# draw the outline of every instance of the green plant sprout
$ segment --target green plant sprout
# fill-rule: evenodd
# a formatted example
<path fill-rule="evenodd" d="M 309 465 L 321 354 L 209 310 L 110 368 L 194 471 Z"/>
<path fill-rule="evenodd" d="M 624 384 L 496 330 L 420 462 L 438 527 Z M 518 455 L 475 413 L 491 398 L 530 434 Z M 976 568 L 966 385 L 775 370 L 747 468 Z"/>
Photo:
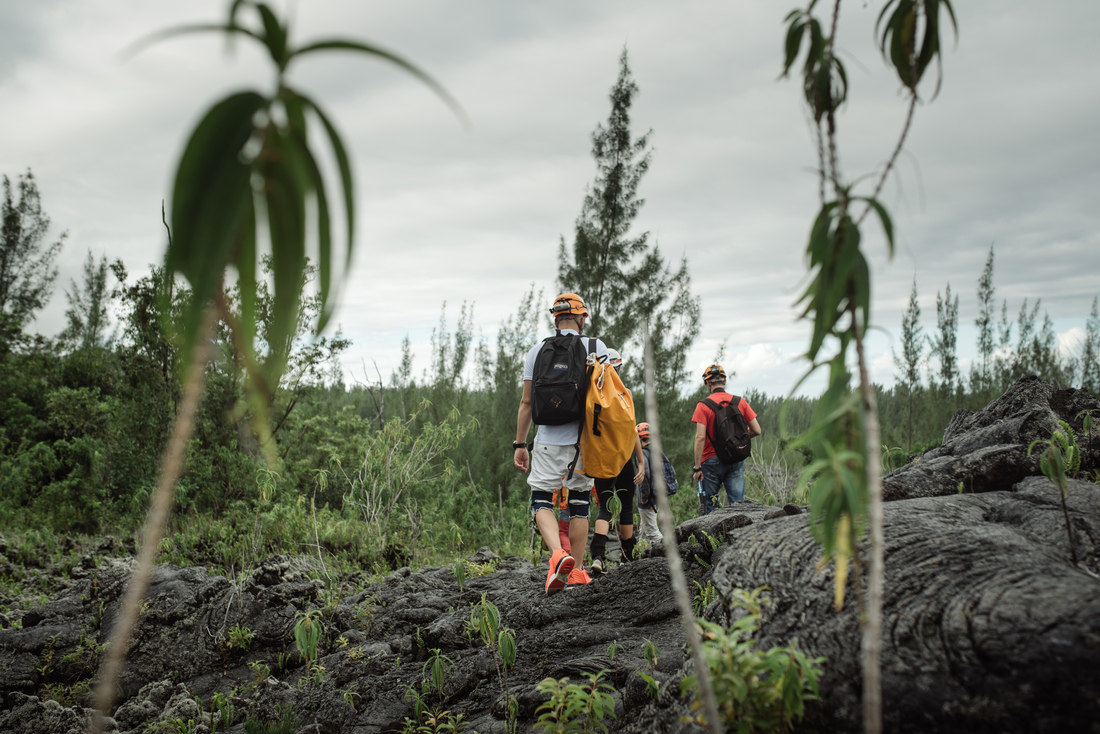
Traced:
<path fill-rule="evenodd" d="M 554 679 L 548 677 L 535 686 L 540 693 L 549 695 L 549 699 L 539 706 L 536 712 L 537 718 L 533 730 L 555 734 L 566 734 L 570 732 L 609 732 L 605 719 L 614 717 L 615 707 L 613 698 L 614 688 L 601 680 L 608 671 L 604 670 L 597 673 L 587 675 L 588 683 L 571 683 L 569 678 Z"/>
<path fill-rule="evenodd" d="M 640 671 L 638 671 L 638 674 L 646 684 L 646 692 L 649 697 L 655 700 L 659 697 L 660 691 L 660 682 L 653 676 Z"/>
<path fill-rule="evenodd" d="M 216 715 L 211 715 L 211 734 L 216 734 L 220 724 L 222 729 L 227 730 L 233 725 L 235 716 L 234 706 L 232 701 L 232 697 L 216 692 L 213 694 L 213 708 Z"/>
<path fill-rule="evenodd" d="M 470 727 L 463 714 L 453 714 L 448 710 L 434 710 L 425 708 L 417 710 L 416 719 L 406 717 L 400 730 L 401 734 L 459 734 L 466 731 Z"/>
<path fill-rule="evenodd" d="M 487 593 L 483 593 L 480 601 L 472 605 L 471 616 L 467 623 L 467 630 L 479 636 L 490 650 L 497 670 L 506 717 L 507 727 L 510 731 L 516 727 L 518 714 L 518 701 L 509 693 L 508 672 L 515 664 L 518 655 L 514 629 L 501 627 L 501 615 L 498 607 L 487 599 Z"/>
<path fill-rule="evenodd" d="M 708 581 L 705 587 L 697 581 L 693 581 L 697 588 L 697 592 L 693 597 L 693 606 L 696 616 L 701 616 L 706 608 L 712 602 L 717 598 L 717 592 L 712 582 Z"/>
<path fill-rule="evenodd" d="M 651 673 L 655 672 L 659 657 L 660 651 L 650 638 L 645 638 L 643 642 L 643 657 L 650 668 Z"/>
<path fill-rule="evenodd" d="M 253 678 L 248 685 L 252 688 L 257 688 L 266 680 L 271 676 L 271 670 L 269 666 L 259 661 L 250 661 L 248 664 L 249 670 L 253 673 Z"/>
<path fill-rule="evenodd" d="M 320 611 L 315 609 L 307 612 L 298 612 L 293 632 L 296 647 L 300 655 L 307 664 L 311 666 L 316 663 L 319 653 L 318 647 L 323 631 L 323 625 L 320 618 Z"/>
<path fill-rule="evenodd" d="M 1060 420 L 1059 426 L 1049 439 L 1037 439 L 1028 446 L 1028 457 L 1036 446 L 1042 444 L 1044 448 L 1040 456 L 1040 470 L 1058 489 L 1064 516 L 1065 526 L 1070 548 L 1071 560 L 1074 565 L 1078 564 L 1076 545 L 1068 513 L 1067 500 L 1068 485 L 1067 478 L 1076 476 L 1080 470 L 1081 454 L 1073 431 L 1067 422 Z"/>
<path fill-rule="evenodd" d="M 466 565 L 464 561 L 460 561 L 453 565 L 453 572 L 459 587 L 460 595 L 460 602 L 461 602 L 466 576 Z"/>
<path fill-rule="evenodd" d="M 432 654 L 424 664 L 422 668 L 422 676 L 425 689 L 429 691 L 434 690 L 438 696 L 442 697 L 448 670 L 454 669 L 454 663 L 449 657 L 445 656 L 439 648 L 434 648 L 430 650 Z"/>
<path fill-rule="evenodd" d="M 271 722 L 265 722 L 254 714 L 250 714 L 244 724 L 246 734 L 294 734 L 299 730 L 300 719 L 293 705 L 276 704 L 277 721 Z"/>
<path fill-rule="evenodd" d="M 246 653 L 251 648 L 252 642 L 257 633 L 244 626 L 238 625 L 231 629 L 226 643 L 228 648 Z"/>
<path fill-rule="evenodd" d="M 617 640 L 614 640 L 607 646 L 606 653 L 608 657 L 611 661 L 614 661 L 616 656 L 619 651 L 623 649 L 622 645 L 619 644 Z"/>

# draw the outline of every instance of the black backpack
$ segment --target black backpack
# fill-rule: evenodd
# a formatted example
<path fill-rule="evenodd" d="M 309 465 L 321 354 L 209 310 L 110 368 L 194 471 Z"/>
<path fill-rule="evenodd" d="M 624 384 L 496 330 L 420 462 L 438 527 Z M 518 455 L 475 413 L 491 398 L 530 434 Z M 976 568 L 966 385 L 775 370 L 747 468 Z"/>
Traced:
<path fill-rule="evenodd" d="M 587 353 L 579 335 L 558 333 L 545 339 L 535 361 L 532 379 L 532 421 L 538 425 L 562 425 L 583 419 L 585 412 L 585 400 L 588 383 L 587 366 Z M 595 350 L 595 339 L 589 339 L 590 349 Z"/>
<path fill-rule="evenodd" d="M 700 401 L 714 412 L 714 435 L 708 434 L 708 438 L 715 450 L 718 460 L 724 464 L 735 464 L 748 458 L 751 453 L 751 439 L 747 422 L 738 407 L 741 399 L 739 396 L 733 396 L 730 402 L 722 405 L 717 404 L 708 397 Z"/>

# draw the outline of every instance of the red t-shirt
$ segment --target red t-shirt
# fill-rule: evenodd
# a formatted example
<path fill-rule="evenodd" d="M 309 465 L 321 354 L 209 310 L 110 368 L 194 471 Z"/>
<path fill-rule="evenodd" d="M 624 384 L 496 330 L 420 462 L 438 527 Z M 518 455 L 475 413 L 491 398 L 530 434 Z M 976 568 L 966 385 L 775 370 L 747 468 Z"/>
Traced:
<path fill-rule="evenodd" d="M 717 455 L 709 437 L 713 434 L 714 412 L 703 403 L 698 402 L 692 417 L 692 422 L 703 424 L 706 428 L 706 435 L 702 457 L 702 462 Z M 757 415 L 742 396 L 737 406 L 748 424 L 758 416 Z M 725 405 L 731 402 L 734 396 L 724 391 L 718 391 L 710 394 L 709 399 L 721 406 Z"/>

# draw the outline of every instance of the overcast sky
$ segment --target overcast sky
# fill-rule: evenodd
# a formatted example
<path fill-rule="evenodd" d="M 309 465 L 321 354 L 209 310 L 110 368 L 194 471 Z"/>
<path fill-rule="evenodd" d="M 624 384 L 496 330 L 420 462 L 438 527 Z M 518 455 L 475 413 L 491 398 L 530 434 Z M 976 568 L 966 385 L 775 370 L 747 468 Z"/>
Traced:
<path fill-rule="evenodd" d="M 445 301 L 451 327 L 463 302 L 473 303 L 478 335 L 493 344 L 498 326 L 532 285 L 553 297 L 559 237 L 571 235 L 586 186 L 594 176 L 590 134 L 609 114 L 608 96 L 624 46 L 640 91 L 631 115 L 634 134 L 652 129 L 653 161 L 639 193 L 646 201 L 634 228 L 650 232 L 668 258 L 687 257 L 703 313 L 702 332 L 687 362 L 694 377 L 724 343 L 734 391 L 787 392 L 797 379 L 810 330 L 792 307 L 806 269 L 801 253 L 818 205 L 814 148 L 795 80 L 779 80 L 784 15 L 794 6 L 767 0 L 734 3 L 715 0 L 402 1 L 312 0 L 292 5 L 296 40 L 346 36 L 385 46 L 428 71 L 460 101 L 472 122 L 466 129 L 427 87 L 392 65 L 363 56 L 336 53 L 303 60 L 290 77 L 331 113 L 353 153 L 359 215 L 356 257 L 335 320 L 354 344 L 344 363 L 357 380 L 373 360 L 388 380 L 406 333 L 414 346 L 416 374 L 429 367 L 429 338 Z M 865 245 L 873 260 L 873 380 L 891 385 L 896 371 L 890 358 L 915 276 L 926 335 L 935 331 L 935 294 L 949 284 L 960 297 L 959 349 L 965 371 L 975 350 L 976 285 L 991 244 L 995 247 L 995 294 L 1014 320 L 1024 298 L 1041 300 L 1067 348 L 1075 345 L 1100 286 L 1100 43 L 1100 2 L 1068 0 L 1053 5 L 1018 0 L 955 0 L 960 40 L 946 36 L 942 92 L 933 102 L 928 85 L 897 171 L 881 198 L 894 214 L 899 250 L 890 263 L 876 226 L 866 227 Z M 38 315 L 37 330 L 54 335 L 63 327 L 65 292 L 89 252 L 123 260 L 134 277 L 162 258 L 166 237 L 159 217 L 182 145 L 201 113 L 222 96 L 248 86 L 269 90 L 273 77 L 258 49 L 242 41 L 228 57 L 222 38 L 194 36 L 165 41 L 124 62 L 119 51 L 151 31 L 187 22 L 223 20 L 227 2 L 207 0 L 176 3 L 129 0 L 0 0 L 0 172 L 12 179 L 31 168 L 56 232 L 69 232 L 53 303 Z M 838 37 L 850 80 L 850 101 L 840 117 L 841 166 L 850 179 L 872 173 L 887 159 L 903 124 L 905 100 L 873 43 L 873 27 L 884 0 L 845 3 Z"/>

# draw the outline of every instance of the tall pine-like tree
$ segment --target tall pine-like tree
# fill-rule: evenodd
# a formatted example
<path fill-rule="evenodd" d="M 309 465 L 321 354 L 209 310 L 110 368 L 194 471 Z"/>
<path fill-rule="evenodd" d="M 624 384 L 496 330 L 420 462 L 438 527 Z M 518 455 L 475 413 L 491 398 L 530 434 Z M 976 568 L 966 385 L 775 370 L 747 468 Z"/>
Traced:
<path fill-rule="evenodd" d="M 590 314 L 586 332 L 622 352 L 627 359 L 626 376 L 628 384 L 641 385 L 641 324 L 648 321 L 654 342 L 658 393 L 675 393 L 685 374 L 686 355 L 699 332 L 700 310 L 699 298 L 692 296 L 686 258 L 674 273 L 646 232 L 634 233 L 630 229 L 644 201 L 637 196 L 638 187 L 649 166 L 652 153 L 648 143 L 652 130 L 634 139 L 630 130 L 630 109 L 638 88 L 631 75 L 625 48 L 620 58 L 620 73 L 610 95 L 611 111 L 606 125 L 598 124 L 592 136 L 592 151 L 596 164 L 596 176 L 586 192 L 571 246 L 562 237 L 559 250 L 558 281 L 561 291 L 579 293 L 586 301 Z"/>
<path fill-rule="evenodd" d="M 1081 353 L 1081 368 L 1080 387 L 1095 397 L 1100 396 L 1100 311 L 1098 311 L 1098 299 L 1094 297 L 1090 314 L 1086 324 L 1086 334 Z"/>
<path fill-rule="evenodd" d="M 907 310 L 903 316 L 901 327 L 902 333 L 901 355 L 893 354 L 895 364 L 899 370 L 899 381 L 904 386 L 907 397 L 907 420 L 908 424 L 907 441 L 907 448 L 912 448 L 914 395 L 920 388 L 920 366 L 924 356 L 925 342 L 920 324 L 920 309 L 917 296 L 916 278 L 914 278 Z"/>
<path fill-rule="evenodd" d="M 939 359 L 939 386 L 952 394 L 960 380 L 957 357 L 957 339 L 959 299 L 957 293 L 953 300 L 949 283 L 948 282 L 943 298 L 938 291 L 936 300 L 937 312 L 937 334 L 933 341 L 932 353 Z"/>
<path fill-rule="evenodd" d="M 49 299 L 58 272 L 54 262 L 68 233 L 63 233 L 54 243 L 47 241 L 50 219 L 42 209 L 36 181 L 30 170 L 18 177 L 15 187 L 18 191 L 18 198 L 13 196 L 13 185 L 6 175 L 2 177 L 3 201 L 0 210 L 0 319 L 0 359 L 6 354 L 12 343 L 37 310 L 43 307 Z"/>
<path fill-rule="evenodd" d="M 975 321 L 978 331 L 978 351 L 979 361 L 972 370 L 971 379 L 971 388 L 978 394 L 987 393 L 992 386 L 992 377 L 994 346 L 994 301 L 993 270 L 994 254 L 992 244 L 987 259 L 978 283 L 977 293 L 979 314 Z"/>
<path fill-rule="evenodd" d="M 86 350 L 105 345 L 109 341 L 108 326 L 108 306 L 113 294 L 108 289 L 108 262 L 106 257 L 102 256 L 97 263 L 90 250 L 84 266 L 83 284 L 78 284 L 75 280 L 71 280 L 71 290 L 65 291 L 69 306 L 66 312 L 67 326 L 60 336 L 62 342 L 77 349 Z"/>

